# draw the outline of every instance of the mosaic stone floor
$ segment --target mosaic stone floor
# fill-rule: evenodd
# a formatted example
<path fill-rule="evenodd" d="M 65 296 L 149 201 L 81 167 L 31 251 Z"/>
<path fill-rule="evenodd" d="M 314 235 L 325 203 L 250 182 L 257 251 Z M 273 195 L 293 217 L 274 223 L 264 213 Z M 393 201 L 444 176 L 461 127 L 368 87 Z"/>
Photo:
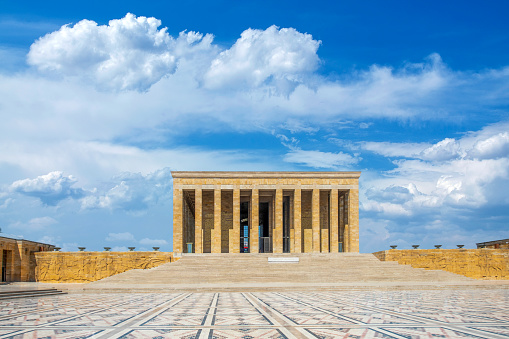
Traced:
<path fill-rule="evenodd" d="M 266 293 L 185 293 L 161 294 L 73 294 L 50 297 L 6 300 L 0 301 L 0 338 L 215 338 L 219 339 L 236 338 L 403 338 L 417 339 L 424 338 L 509 338 L 509 290 L 500 289 L 480 290 L 466 290 L 394 291 L 366 291 Z"/>

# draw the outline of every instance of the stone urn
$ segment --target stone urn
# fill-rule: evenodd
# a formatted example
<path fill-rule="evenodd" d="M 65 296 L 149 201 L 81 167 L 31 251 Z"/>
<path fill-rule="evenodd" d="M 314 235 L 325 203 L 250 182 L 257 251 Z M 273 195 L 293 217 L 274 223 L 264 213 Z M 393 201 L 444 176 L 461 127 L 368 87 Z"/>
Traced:
<path fill-rule="evenodd" d="M 412 245 L 413 249 L 418 249 L 420 245 Z"/>

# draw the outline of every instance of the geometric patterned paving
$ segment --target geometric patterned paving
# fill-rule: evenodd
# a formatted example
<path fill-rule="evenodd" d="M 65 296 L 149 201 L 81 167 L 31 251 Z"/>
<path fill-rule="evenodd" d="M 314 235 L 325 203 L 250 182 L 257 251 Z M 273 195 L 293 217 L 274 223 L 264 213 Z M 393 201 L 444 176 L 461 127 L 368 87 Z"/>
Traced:
<path fill-rule="evenodd" d="M 386 338 L 410 339 L 435 338 L 509 338 L 509 289 L 453 289 L 449 290 L 299 292 L 219 293 L 99 294 L 72 294 L 38 298 L 16 299 L 0 301 L 0 338 L 175 338 L 323 338 L 353 338 L 357 339 Z"/>

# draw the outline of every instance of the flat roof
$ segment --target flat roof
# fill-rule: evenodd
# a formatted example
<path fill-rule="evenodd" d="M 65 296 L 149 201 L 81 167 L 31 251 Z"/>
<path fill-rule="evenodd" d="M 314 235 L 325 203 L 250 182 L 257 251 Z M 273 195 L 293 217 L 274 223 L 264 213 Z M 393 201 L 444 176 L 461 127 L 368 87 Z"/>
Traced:
<path fill-rule="evenodd" d="M 509 243 L 509 239 L 504 239 L 500 240 L 490 241 L 486 242 L 476 243 L 477 246 L 482 245 L 489 245 L 505 243 Z"/>
<path fill-rule="evenodd" d="M 359 178 L 361 173 L 360 171 L 343 172 L 295 172 L 259 171 L 171 171 L 172 178 Z"/>
<path fill-rule="evenodd" d="M 13 238 L 4 236 L 0 236 L 0 238 L 9 239 L 9 240 L 22 241 L 34 243 L 38 244 L 52 246 L 56 246 L 54 245 L 45 243 L 23 239 Z"/>

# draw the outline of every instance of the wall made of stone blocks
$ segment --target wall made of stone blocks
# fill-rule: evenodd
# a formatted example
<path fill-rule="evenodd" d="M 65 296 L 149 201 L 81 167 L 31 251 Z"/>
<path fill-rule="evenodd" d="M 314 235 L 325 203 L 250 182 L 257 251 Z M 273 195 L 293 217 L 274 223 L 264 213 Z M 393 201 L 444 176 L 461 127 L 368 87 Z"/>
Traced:
<path fill-rule="evenodd" d="M 211 253 L 211 242 L 212 230 L 214 227 L 214 192 L 210 190 L 203 190 L 203 198 L 202 215 L 203 221 L 202 219 L 203 227 L 203 253 Z"/>
<path fill-rule="evenodd" d="M 432 270 L 442 270 L 462 275 L 476 279 L 487 279 L 492 280 L 509 279 L 509 249 L 437 249 L 421 250 L 418 249 L 414 250 L 389 250 L 372 253 L 382 261 L 395 261 L 401 264 L 410 265 L 415 268 L 422 268 Z"/>
<path fill-rule="evenodd" d="M 149 269 L 160 265 L 166 263 L 175 261 L 172 252 L 39 252 L 35 254 L 35 281 L 50 283 L 83 283 L 95 281 L 114 275 L 133 269 Z"/>
<path fill-rule="evenodd" d="M 0 237 L 0 265 L 3 265 L 5 259 L 6 271 L 5 282 L 22 282 L 35 281 L 34 264 L 34 253 L 41 251 L 51 251 L 55 247 L 52 245 L 34 242 L 26 240 L 18 240 L 4 237 Z"/>
<path fill-rule="evenodd" d="M 354 178 L 276 178 L 202 178 L 174 178 L 174 185 L 224 185 L 229 186 L 234 185 L 238 186 L 265 185 L 275 186 L 278 185 L 294 185 L 298 186 L 303 185 L 358 185 L 358 179 Z"/>
<path fill-rule="evenodd" d="M 312 252 L 312 195 L 312 191 L 302 191 L 301 196 L 301 216 L 302 238 L 302 247 L 306 253 Z"/>
<path fill-rule="evenodd" d="M 221 200 L 221 253 L 229 253 L 229 239 L 230 229 L 233 229 L 233 191 L 222 191 L 221 194 L 222 195 Z M 239 240 L 235 240 L 240 242 L 240 237 Z"/>
<path fill-rule="evenodd" d="M 321 252 L 329 252 L 329 191 L 320 191 L 320 222 Z"/>

